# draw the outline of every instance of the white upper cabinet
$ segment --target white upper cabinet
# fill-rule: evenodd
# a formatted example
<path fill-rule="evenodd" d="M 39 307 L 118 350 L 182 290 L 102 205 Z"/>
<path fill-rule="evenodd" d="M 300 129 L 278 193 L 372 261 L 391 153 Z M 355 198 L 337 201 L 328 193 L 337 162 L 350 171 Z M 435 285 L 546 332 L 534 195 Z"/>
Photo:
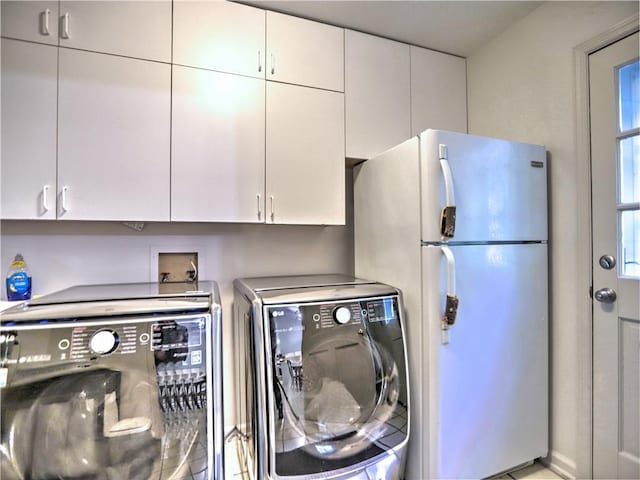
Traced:
<path fill-rule="evenodd" d="M 345 221 L 344 111 L 344 94 L 330 91 L 267 81 L 266 160 L 266 177 L 267 223 L 290 224 L 332 224 L 343 225 Z"/>
<path fill-rule="evenodd" d="M 172 2 L 168 0 L 158 1 L 60 1 L 60 22 L 59 26 L 60 46 L 171 63 L 171 40 Z"/>
<path fill-rule="evenodd" d="M 2 61 L 1 104 L 2 121 L 1 176 L 2 183 L 1 214 L 2 219 L 56 219 L 56 119 L 57 97 L 57 58 L 58 52 L 56 47 L 6 39 L 2 39 L 1 57 Z"/>
<path fill-rule="evenodd" d="M 466 63 L 465 59 L 450 55 L 418 47 L 411 46 L 411 126 L 412 135 L 416 135 L 425 130 L 431 128 L 465 133 L 467 129 Z"/>
<path fill-rule="evenodd" d="M 237 3 L 218 1 L 175 1 L 173 9 L 173 62 L 177 64 L 261 78 L 265 77 L 265 11 Z"/>
<path fill-rule="evenodd" d="M 18 39 L 54 45 L 58 45 L 58 1 L 3 1 L 1 3 L 1 32 L 3 37 Z"/>
<path fill-rule="evenodd" d="M 267 69 L 266 78 L 270 80 L 344 92 L 344 29 L 270 11 L 267 11 Z"/>
<path fill-rule="evenodd" d="M 172 117 L 171 221 L 245 222 L 264 222 L 265 128 L 265 80 L 186 67 L 173 66 Z"/>
<path fill-rule="evenodd" d="M 171 65 L 69 49 L 59 49 L 58 158 L 58 218 L 76 220 L 169 221 L 170 163 L 170 101 Z"/>
<path fill-rule="evenodd" d="M 368 159 L 402 142 L 411 136 L 410 85 L 410 49 L 409 45 L 353 31 L 345 30 L 345 95 L 346 117 L 346 157 Z"/>

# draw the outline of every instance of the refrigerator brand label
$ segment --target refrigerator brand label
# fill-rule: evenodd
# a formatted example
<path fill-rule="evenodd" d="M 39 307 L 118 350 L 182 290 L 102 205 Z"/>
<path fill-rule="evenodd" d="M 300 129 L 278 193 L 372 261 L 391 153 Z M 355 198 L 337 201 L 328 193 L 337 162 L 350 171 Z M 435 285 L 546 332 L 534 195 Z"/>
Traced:
<path fill-rule="evenodd" d="M 531 161 L 531 166 L 535 168 L 543 168 L 544 166 L 544 162 L 540 161 Z"/>

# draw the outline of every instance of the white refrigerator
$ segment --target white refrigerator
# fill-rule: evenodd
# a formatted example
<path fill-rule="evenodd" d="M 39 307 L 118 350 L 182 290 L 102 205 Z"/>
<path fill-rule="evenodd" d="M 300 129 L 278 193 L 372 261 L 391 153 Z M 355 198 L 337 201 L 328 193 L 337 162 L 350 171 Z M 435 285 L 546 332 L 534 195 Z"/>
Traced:
<path fill-rule="evenodd" d="M 429 130 L 354 168 L 355 275 L 394 285 L 402 290 L 406 309 L 411 412 L 407 480 L 442 479 L 481 479 L 506 471 L 548 454 L 548 350 L 547 163 L 545 147 L 443 131 Z"/>

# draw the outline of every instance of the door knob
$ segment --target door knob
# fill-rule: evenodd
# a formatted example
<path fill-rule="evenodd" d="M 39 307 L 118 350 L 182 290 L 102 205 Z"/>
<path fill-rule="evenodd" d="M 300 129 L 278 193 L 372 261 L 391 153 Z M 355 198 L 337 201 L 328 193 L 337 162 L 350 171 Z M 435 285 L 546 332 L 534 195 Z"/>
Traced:
<path fill-rule="evenodd" d="M 612 303 L 616 301 L 617 295 L 613 289 L 609 288 L 603 288 L 596 291 L 594 296 L 597 301 L 604 303 Z"/>

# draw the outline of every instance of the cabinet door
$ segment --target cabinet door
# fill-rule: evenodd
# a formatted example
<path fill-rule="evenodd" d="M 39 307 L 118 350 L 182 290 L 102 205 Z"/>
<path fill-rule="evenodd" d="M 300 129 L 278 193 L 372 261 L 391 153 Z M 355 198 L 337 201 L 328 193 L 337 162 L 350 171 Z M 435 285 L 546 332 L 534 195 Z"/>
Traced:
<path fill-rule="evenodd" d="M 265 11 L 237 3 L 217 1 L 182 1 L 174 1 L 173 22 L 173 63 L 183 65 L 264 78 L 265 66 Z"/>
<path fill-rule="evenodd" d="M 466 72 L 466 60 L 462 58 L 418 47 L 411 46 L 411 115 L 412 135 L 416 135 L 429 128 L 467 133 Z"/>
<path fill-rule="evenodd" d="M 2 137 L 1 152 L 2 156 L 1 169 L 2 190 L 1 215 L 3 219 L 55 219 L 56 163 L 57 58 L 57 47 L 42 45 L 14 40 L 2 39 L 1 58 L 1 113 Z"/>
<path fill-rule="evenodd" d="M 172 117 L 171 219 L 177 221 L 244 222 L 264 222 L 265 114 L 265 84 L 264 80 L 185 67 L 173 66 Z"/>
<path fill-rule="evenodd" d="M 344 92 L 344 29 L 273 12 L 267 11 L 267 79 L 271 80 Z"/>
<path fill-rule="evenodd" d="M 402 142 L 411 136 L 410 119 L 410 49 L 409 45 L 347 30 L 345 36 L 345 94 L 346 116 L 346 149 L 347 157 L 368 159 Z"/>
<path fill-rule="evenodd" d="M 345 224 L 345 170 L 344 147 L 344 95 L 340 93 L 272 82 L 267 82 L 266 194 L 267 198 L 267 222 L 283 224 Z"/>
<path fill-rule="evenodd" d="M 171 62 L 171 37 L 172 5 L 170 0 L 161 0 L 157 1 L 60 1 L 60 46 L 75 48 L 138 58 L 167 62 Z"/>
<path fill-rule="evenodd" d="M 60 48 L 59 55 L 58 181 L 59 199 L 59 219 L 169 221 L 170 119 L 170 95 L 171 67 L 166 64 Z"/>
<path fill-rule="evenodd" d="M 58 1 L 3 1 L 1 3 L 1 28 L 3 37 L 18 39 L 54 45 L 58 45 Z"/>

